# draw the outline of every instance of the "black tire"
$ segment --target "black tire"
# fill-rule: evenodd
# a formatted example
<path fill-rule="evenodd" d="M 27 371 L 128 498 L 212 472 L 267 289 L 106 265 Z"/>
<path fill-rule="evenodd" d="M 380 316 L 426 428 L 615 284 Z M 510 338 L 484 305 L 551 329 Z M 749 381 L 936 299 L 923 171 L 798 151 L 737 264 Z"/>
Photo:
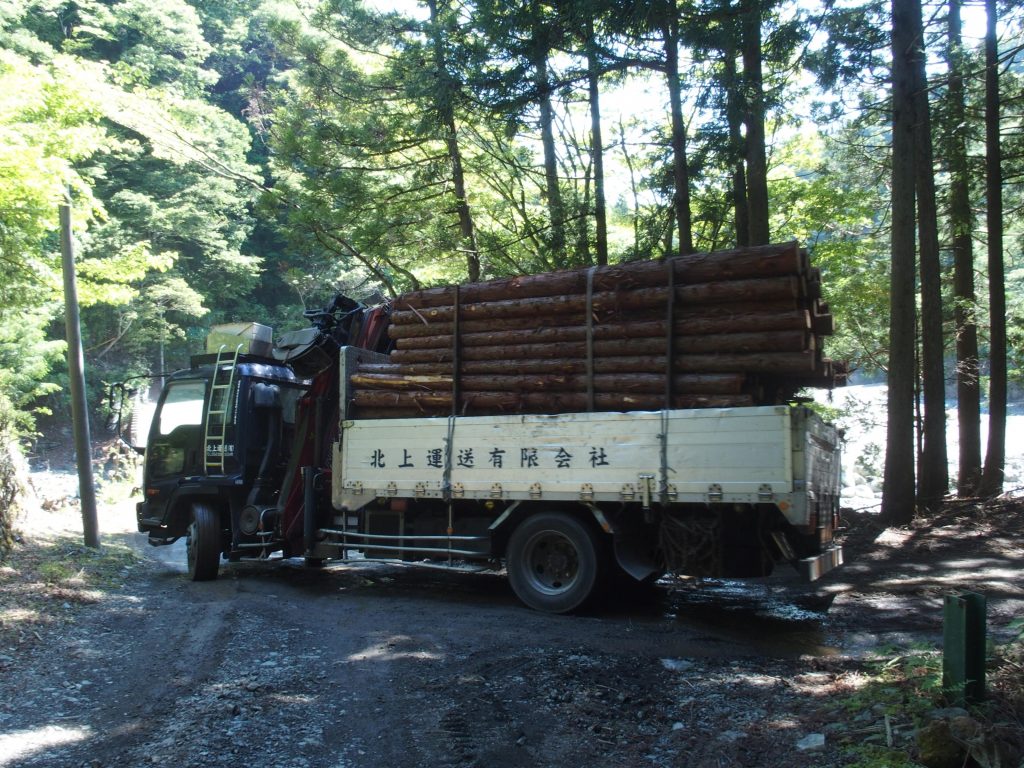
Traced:
<path fill-rule="evenodd" d="M 204 503 L 194 503 L 192 507 L 192 518 L 187 531 L 186 546 L 189 578 L 195 582 L 217 579 L 221 549 L 222 532 L 219 512 Z"/>
<path fill-rule="evenodd" d="M 566 613 L 583 607 L 592 597 L 601 580 L 605 564 L 600 556 L 602 551 L 596 530 L 567 513 L 540 513 L 527 518 L 512 532 L 507 551 L 506 564 L 509 580 L 516 595 L 529 607 L 539 611 L 551 613 Z"/>

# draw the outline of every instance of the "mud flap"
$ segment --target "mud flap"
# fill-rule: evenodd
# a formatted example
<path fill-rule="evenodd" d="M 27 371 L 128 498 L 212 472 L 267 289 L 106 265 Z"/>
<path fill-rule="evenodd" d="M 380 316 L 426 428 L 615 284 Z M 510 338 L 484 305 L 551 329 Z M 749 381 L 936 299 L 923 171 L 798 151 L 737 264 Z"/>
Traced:
<path fill-rule="evenodd" d="M 832 546 L 816 556 L 802 559 L 793 562 L 799 572 L 807 581 L 814 581 L 833 569 L 843 564 L 843 552 L 840 546 Z"/>
<path fill-rule="evenodd" d="M 623 527 L 616 530 L 613 545 L 615 558 L 620 568 L 638 581 L 642 581 L 653 575 L 662 573 L 663 569 L 659 568 L 654 556 L 650 542 L 637 531 L 632 531 L 627 527 Z"/>

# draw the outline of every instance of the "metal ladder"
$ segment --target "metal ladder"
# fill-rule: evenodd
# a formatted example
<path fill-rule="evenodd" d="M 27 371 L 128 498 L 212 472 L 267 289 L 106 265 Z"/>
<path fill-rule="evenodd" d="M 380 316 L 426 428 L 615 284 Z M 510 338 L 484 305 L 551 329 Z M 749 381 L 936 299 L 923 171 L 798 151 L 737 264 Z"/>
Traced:
<path fill-rule="evenodd" d="M 231 393 L 234 382 L 237 360 L 243 345 L 239 343 L 230 359 L 230 364 L 223 372 L 220 367 L 227 362 L 226 345 L 221 345 L 216 358 L 207 408 L 204 444 L 204 471 L 205 475 L 216 474 L 224 474 L 225 466 L 225 446 L 228 423 L 228 416 L 231 406 Z M 228 381 L 222 381 L 225 374 Z"/>

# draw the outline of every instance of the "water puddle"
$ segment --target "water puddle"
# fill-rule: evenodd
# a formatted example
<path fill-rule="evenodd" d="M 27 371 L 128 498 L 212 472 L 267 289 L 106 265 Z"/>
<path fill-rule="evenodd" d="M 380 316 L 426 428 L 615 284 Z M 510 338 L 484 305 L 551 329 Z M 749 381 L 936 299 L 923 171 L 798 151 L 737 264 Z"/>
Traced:
<path fill-rule="evenodd" d="M 827 613 L 831 597 L 756 583 L 728 580 L 705 580 L 699 583 L 669 586 L 661 599 L 651 606 L 651 620 L 658 613 L 657 619 L 697 633 L 707 640 L 728 642 L 752 654 L 776 657 L 829 656 L 842 654 L 829 627 Z"/>

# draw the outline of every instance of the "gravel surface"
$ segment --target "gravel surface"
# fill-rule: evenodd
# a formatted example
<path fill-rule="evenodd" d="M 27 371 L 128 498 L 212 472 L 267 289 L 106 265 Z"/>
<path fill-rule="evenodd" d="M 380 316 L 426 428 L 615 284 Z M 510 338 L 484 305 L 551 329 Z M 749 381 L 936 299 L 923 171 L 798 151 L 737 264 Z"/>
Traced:
<path fill-rule="evenodd" d="M 623 600 L 584 616 L 544 616 L 519 605 L 503 577 L 366 564 L 307 571 L 297 561 L 232 564 L 212 583 L 187 582 L 181 546 L 151 549 L 133 529 L 131 501 L 105 507 L 101 525 L 108 548 L 127 542 L 140 556 L 102 590 L 75 589 L 73 580 L 50 585 L 43 598 L 50 620 L 17 613 L 12 603 L 0 608 L 0 766 L 261 766 L 347 768 L 394 766 L 836 766 L 850 764 L 842 735 L 884 740 L 882 713 L 838 707 L 857 688 L 866 657 L 885 643 L 935 642 L 941 634 L 941 595 L 959 588 L 982 588 L 989 596 L 992 631 L 998 637 L 1014 615 L 1024 613 L 1022 515 L 1019 503 L 989 514 L 962 507 L 938 520 L 905 530 L 882 531 L 868 515 L 854 515 L 847 541 L 848 565 L 811 588 L 784 574 L 758 583 L 663 581 L 644 599 Z M 77 507 L 45 500 L 37 512 L 21 522 L 24 546 L 74 534 Z M 8 593 L 23 580 L 16 555 L 0 574 Z M 60 489 L 58 478 L 46 476 L 37 485 Z"/>

